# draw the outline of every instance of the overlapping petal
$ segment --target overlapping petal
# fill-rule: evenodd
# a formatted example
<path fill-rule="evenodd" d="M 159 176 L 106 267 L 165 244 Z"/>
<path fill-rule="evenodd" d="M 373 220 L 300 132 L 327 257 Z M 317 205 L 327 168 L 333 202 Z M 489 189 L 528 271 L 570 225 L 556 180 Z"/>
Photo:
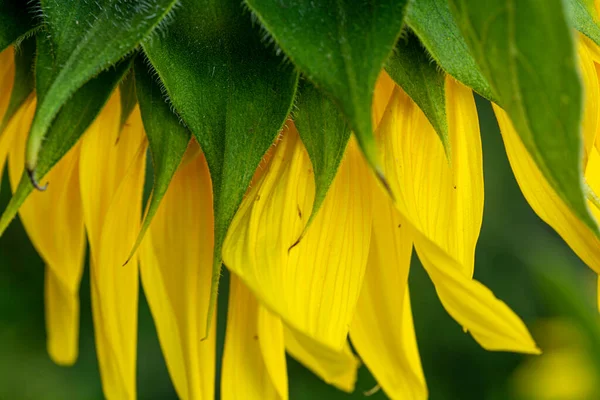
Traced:
<path fill-rule="evenodd" d="M 361 358 L 390 398 L 405 399 L 427 399 L 427 390 L 419 356 L 414 329 L 408 289 L 408 279 L 412 249 L 412 238 L 408 227 L 385 193 L 373 180 L 373 215 L 372 242 L 363 286 L 350 331 L 351 340 Z"/>
<path fill-rule="evenodd" d="M 85 241 L 83 218 L 79 188 L 79 146 L 77 145 L 68 152 L 50 171 L 46 176 L 47 181 L 51 183 L 44 192 L 36 191 L 32 192 L 19 210 L 19 216 L 34 246 L 46 264 L 45 273 L 45 306 L 46 314 L 47 346 L 50 357 L 58 364 L 71 365 L 76 361 L 78 351 L 79 313 L 79 287 L 84 265 Z M 12 190 L 15 191 L 23 174 L 25 163 L 25 148 L 29 127 L 36 106 L 33 98 L 22 107 L 27 110 L 21 116 L 17 115 L 11 122 L 6 132 L 8 141 L 10 136 L 15 135 L 10 145 L 9 168 L 9 176 Z M 15 128 L 13 122 L 17 122 L 20 117 L 20 121 Z"/>
<path fill-rule="evenodd" d="M 288 353 L 327 383 L 332 385 L 346 392 L 353 392 L 357 377 L 357 371 L 360 364 L 354 355 L 348 343 L 344 341 L 343 348 L 336 350 L 324 345 L 300 332 L 286 326 L 284 330 L 285 338 L 285 345 Z"/>
<path fill-rule="evenodd" d="M 379 128 L 379 136 L 384 157 L 384 168 L 395 198 L 395 205 L 409 225 L 416 249 L 423 264 L 435 285 L 440 299 L 447 310 L 484 348 L 492 350 L 508 350 L 534 353 L 538 351 L 524 324 L 504 303 L 500 301 L 482 284 L 472 279 L 475 247 L 481 225 L 483 206 L 483 180 L 481 147 L 476 109 L 471 91 L 448 77 L 446 81 L 446 100 L 450 141 L 453 156 L 450 162 L 446 157 L 441 142 L 423 113 L 399 87 L 395 89 Z"/>
<path fill-rule="evenodd" d="M 212 187 L 206 160 L 194 140 L 189 147 L 183 161 L 173 178 L 142 244 L 140 258 L 142 283 L 157 329 L 160 342 L 174 386 L 181 399 L 212 399 L 214 394 L 216 325 L 213 321 L 208 339 L 202 340 L 204 335 L 210 290 L 213 241 Z"/>
<path fill-rule="evenodd" d="M 350 141 L 346 153 L 319 213 L 302 239 L 298 242 L 311 210 L 314 197 L 314 179 L 310 160 L 291 122 L 277 145 L 269 168 L 247 195 L 232 223 L 225 241 L 223 252 L 224 263 L 243 280 L 265 306 L 278 315 L 293 328 L 335 350 L 340 350 L 344 345 L 364 275 L 371 235 L 371 193 L 367 190 L 369 174 L 354 139 Z"/>
<path fill-rule="evenodd" d="M 91 284 L 96 346 L 105 396 L 110 399 L 131 399 L 136 397 L 135 365 L 136 361 L 138 286 L 138 263 L 136 258 L 124 266 L 139 229 L 141 214 L 141 205 L 145 167 L 146 143 L 139 108 L 133 111 L 121 133 L 120 130 L 120 99 L 117 91 L 82 138 L 79 172 L 84 219 L 91 251 Z"/>
<path fill-rule="evenodd" d="M 288 399 L 287 374 L 283 336 L 283 327 L 280 319 L 261 306 L 253 294 L 238 277 L 232 273 L 230 283 L 229 302 L 221 384 L 221 398 L 225 400 L 232 400 L 242 398 L 252 400 L 283 400 Z"/>

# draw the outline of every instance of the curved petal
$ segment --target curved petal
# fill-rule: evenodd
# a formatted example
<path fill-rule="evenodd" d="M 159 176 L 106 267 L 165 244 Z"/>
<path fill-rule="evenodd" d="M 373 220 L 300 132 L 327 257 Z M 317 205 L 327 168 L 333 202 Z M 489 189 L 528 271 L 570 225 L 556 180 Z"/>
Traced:
<path fill-rule="evenodd" d="M 385 392 L 390 398 L 405 399 L 427 399 L 427 389 L 420 361 L 414 329 L 408 289 L 408 279 L 412 249 L 412 239 L 408 228 L 386 194 L 373 182 L 374 197 L 372 243 L 363 285 L 350 331 L 350 336 L 354 347 Z"/>
<path fill-rule="evenodd" d="M 14 143 L 16 138 L 21 137 L 21 141 L 25 141 L 35 112 L 36 103 L 34 98 L 31 97 L 21 105 L 13 117 L 8 123 L 3 133 L 0 133 L 0 184 L 4 173 L 4 167 L 9 154 L 14 153 Z M 14 170 L 12 178 L 9 175 L 9 180 L 12 179 L 12 188 L 16 185 L 20 176 L 16 173 L 21 171 Z M 21 155 L 14 154 L 13 157 Z"/>
<path fill-rule="evenodd" d="M 373 126 L 377 127 L 380 123 L 393 91 L 395 87 L 395 83 L 386 71 L 382 70 L 377 80 L 373 98 L 372 115 Z"/>
<path fill-rule="evenodd" d="M 12 88 L 14 83 L 15 68 L 14 59 L 14 49 L 10 46 L 0 53 L 0 120 L 1 122 L 7 110 L 12 92 Z M 28 107 L 26 103 L 19 108 L 19 110 L 12 120 L 12 125 L 5 128 L 4 132 L 0 131 L 0 184 L 3 177 L 3 170 L 6 158 L 11 147 L 12 141 L 16 131 L 19 130 L 20 122 L 14 121 L 21 118 L 23 113 Z"/>
<path fill-rule="evenodd" d="M 453 156 L 451 162 L 446 158 L 442 144 L 424 114 L 400 88 L 396 88 L 381 124 L 379 134 L 383 148 L 385 172 L 395 197 L 395 205 L 411 228 L 415 247 L 423 264 L 435 285 L 440 299 L 446 309 L 484 348 L 492 350 L 510 350 L 534 353 L 538 351 L 529 333 L 523 323 L 510 309 L 479 282 L 472 280 L 475 248 L 482 220 L 483 204 L 483 178 L 481 148 L 477 115 L 472 92 L 448 76 L 446 82 L 446 101 L 450 141 Z"/>
<path fill-rule="evenodd" d="M 204 335 L 210 290 L 213 241 L 212 185 L 206 161 L 197 144 L 193 140 L 185 156 L 193 158 L 182 163 L 174 175 L 150 226 L 141 248 L 140 259 L 142 284 L 156 325 L 159 338 L 170 374 L 179 397 L 183 399 L 212 399 L 214 395 L 216 324 L 212 324 L 208 339 L 201 341 Z"/>
<path fill-rule="evenodd" d="M 135 378 L 137 335 L 138 279 L 137 258 L 124 266 L 139 229 L 141 214 L 141 205 L 145 167 L 146 144 L 139 108 L 134 110 L 120 134 L 120 99 L 117 91 L 82 138 L 79 172 L 84 219 L 90 246 L 92 307 L 98 358 L 105 396 L 110 399 L 131 399 L 136 397 L 136 382 Z"/>
<path fill-rule="evenodd" d="M 2 120 L 9 104 L 13 86 L 15 74 L 14 51 L 13 47 L 10 46 L 1 52 L 0 53 L 0 122 Z"/>
<path fill-rule="evenodd" d="M 231 225 L 223 247 L 223 263 L 239 276 L 265 305 L 292 327 L 334 349 L 341 349 L 345 342 L 364 274 L 370 239 L 371 207 L 370 192 L 363 189 L 368 185 L 368 171 L 354 140 L 350 141 L 346 153 L 321 209 L 303 238 L 299 239 L 311 211 L 315 188 L 313 173 L 309 158 L 292 123 L 275 150 L 267 171 L 247 195 Z"/>
<path fill-rule="evenodd" d="M 499 124 L 508 158 L 515 177 L 524 196 L 532 208 L 541 219 L 553 228 L 584 262 L 597 273 L 600 273 L 600 241 L 589 228 L 574 215 L 569 208 L 553 190 L 537 167 L 515 131 L 509 118 L 501 108 L 494 106 L 494 110 Z M 586 170 L 591 171 L 595 170 L 595 163 L 590 156 Z M 585 173 L 590 185 L 595 186 L 589 180 L 598 174 Z M 595 214 L 595 206 L 591 210 Z"/>
<path fill-rule="evenodd" d="M 285 350 L 283 346 L 283 328 L 279 318 L 271 314 L 267 310 L 261 311 L 262 307 L 252 293 L 239 278 L 231 274 L 226 336 L 225 343 L 221 384 L 221 399 L 226 400 L 238 399 L 259 400 L 280 399 L 284 400 L 288 398 L 287 375 L 285 360 Z"/>
<path fill-rule="evenodd" d="M 600 85 L 598 80 L 598 76 L 595 63 L 590 52 L 590 46 L 585 39 L 579 41 L 578 51 L 580 68 L 582 75 L 585 90 L 584 111 L 584 116 L 582 125 L 584 142 L 584 167 L 587 162 L 587 156 L 594 145 L 599 127 L 600 107 Z"/>
<path fill-rule="evenodd" d="M 45 192 L 35 191 L 31 193 L 19 210 L 19 216 L 34 246 L 46 264 L 45 275 L 45 304 L 48 353 L 55 363 L 63 365 L 71 365 L 75 362 L 78 352 L 79 310 L 79 287 L 84 265 L 85 241 L 78 172 L 79 160 L 79 145 L 75 145 L 47 174 L 46 179 L 51 183 Z M 16 190 L 23 173 L 25 164 L 25 148 L 29 126 L 32 121 L 35 101 L 31 101 L 30 110 L 21 117 L 21 128 L 12 143 L 9 161 L 9 176 L 12 189 Z M 9 125 L 6 134 L 11 134 Z"/>
<path fill-rule="evenodd" d="M 300 332 L 286 326 L 284 327 L 285 343 L 286 349 L 288 353 L 327 383 L 332 385 L 343 391 L 350 393 L 354 391 L 358 370 L 360 363 L 353 353 L 348 343 L 344 343 L 341 349 L 335 350 L 325 346 Z"/>

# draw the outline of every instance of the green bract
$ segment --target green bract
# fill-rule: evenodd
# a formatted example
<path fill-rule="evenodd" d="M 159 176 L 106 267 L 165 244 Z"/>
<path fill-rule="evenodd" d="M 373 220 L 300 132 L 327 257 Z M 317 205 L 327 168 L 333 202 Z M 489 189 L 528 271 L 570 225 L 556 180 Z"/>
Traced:
<path fill-rule="evenodd" d="M 185 11 L 178 14 L 177 21 L 162 34 L 144 44 L 144 50 L 163 84 L 171 102 L 200 145 L 206 157 L 212 179 L 215 220 L 215 236 L 213 281 L 210 322 L 216 299 L 221 263 L 221 248 L 228 228 L 258 165 L 280 130 L 290 110 L 296 89 L 298 76 L 291 64 L 287 63 L 262 41 L 258 26 L 252 24 L 250 15 L 244 12 L 239 0 L 185 0 L 180 5 Z"/>
<path fill-rule="evenodd" d="M 179 117 L 171 111 L 170 107 L 163 95 L 159 86 L 152 75 L 153 71 L 138 57 L 135 66 L 135 87 L 144 126 L 149 143 L 154 169 L 154 185 L 140 233 L 132 250 L 132 254 L 140 244 L 153 218 L 174 174 L 182 159 L 191 137 L 190 131 L 180 123 Z M 127 104 L 135 104 L 135 92 L 130 94 L 134 100 L 128 102 L 121 99 L 124 109 L 128 108 Z"/>
<path fill-rule="evenodd" d="M 448 135 L 448 129 L 445 100 L 445 81 L 444 74 L 430 59 L 416 37 L 410 35 L 405 39 L 399 40 L 395 50 L 388 61 L 386 68 L 390 76 L 415 102 L 428 118 L 443 143 L 447 156 L 451 158 L 451 150 Z"/>
<path fill-rule="evenodd" d="M 405 8 L 406 0 L 377 0 L 362 3 L 351 0 L 323 0 L 319 1 L 305 0 L 247 0 L 248 4 L 264 25 L 266 29 L 296 66 L 312 81 L 335 101 L 348 120 L 369 163 L 380 171 L 375 143 L 372 134 L 371 111 L 370 107 L 377 78 L 396 41 L 400 35 Z"/>
<path fill-rule="evenodd" d="M 542 3 L 535 0 L 492 0 L 483 2 L 479 0 L 450 0 L 452 11 L 468 45 L 483 74 L 487 78 L 500 106 L 506 110 L 527 149 L 550 184 L 579 218 L 593 230 L 597 231 L 596 224 L 587 207 L 581 179 L 581 148 L 582 88 L 577 67 L 572 34 L 566 20 L 562 0 L 549 0 Z"/>
<path fill-rule="evenodd" d="M 38 159 L 37 176 L 43 178 L 51 169 L 76 143 L 98 115 L 123 76 L 130 67 L 132 59 L 128 58 L 98 75 L 83 86 L 65 103 L 49 127 L 43 147 L 40 152 Z M 17 188 L 7 207 L 0 218 L 0 235 L 4 232 L 10 222 L 16 215 L 19 208 L 34 188 L 28 174 L 24 172 Z"/>
<path fill-rule="evenodd" d="M 295 123 L 302 141 L 307 149 L 313 168 L 315 180 L 315 198 L 310 216 L 305 228 L 307 229 L 323 202 L 327 192 L 334 178 L 345 151 L 351 133 L 350 129 L 343 116 L 332 101 L 324 95 L 309 82 L 303 81 L 299 88 L 296 103 L 297 109 L 294 115 Z"/>
<path fill-rule="evenodd" d="M 35 116 L 31 127 L 26 154 L 26 166 L 32 174 L 37 167 L 39 154 L 45 136 L 53 120 L 62 106 L 76 90 L 91 78 L 118 61 L 130 52 L 158 26 L 167 16 L 176 2 L 175 0 L 157 0 L 140 2 L 132 1 L 83 1 L 67 2 L 59 0 L 41 0 L 41 10 L 44 16 L 43 32 L 37 37 L 45 39 L 38 42 L 38 59 L 36 69 L 36 89 L 38 98 Z"/>

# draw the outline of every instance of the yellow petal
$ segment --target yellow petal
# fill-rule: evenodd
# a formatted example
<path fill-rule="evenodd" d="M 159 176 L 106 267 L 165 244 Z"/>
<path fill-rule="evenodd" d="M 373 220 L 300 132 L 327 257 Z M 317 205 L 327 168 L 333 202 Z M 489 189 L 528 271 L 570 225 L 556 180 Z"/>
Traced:
<path fill-rule="evenodd" d="M 96 346 L 105 396 L 110 399 L 133 399 L 136 395 L 135 369 L 137 337 L 138 274 L 137 258 L 123 266 L 138 233 L 141 215 L 141 204 L 145 165 L 146 145 L 139 108 L 134 110 L 119 136 L 120 108 L 119 96 L 115 93 L 83 138 L 80 159 L 80 184 L 85 223 L 91 249 L 91 284 Z"/>
<path fill-rule="evenodd" d="M 522 321 L 502 302 L 480 283 L 471 279 L 473 273 L 475 248 L 481 225 L 483 208 L 483 187 L 481 147 L 476 109 L 471 91 L 448 77 L 446 81 L 447 110 L 450 142 L 453 156 L 451 165 L 448 161 L 441 142 L 423 113 L 401 89 L 396 89 L 380 126 L 379 135 L 383 143 L 385 172 L 395 197 L 396 206 L 411 229 L 415 247 L 423 264 L 435 285 L 441 301 L 448 312 L 486 349 L 537 352 L 535 345 Z"/>
<path fill-rule="evenodd" d="M 0 125 L 3 120 L 5 113 L 7 110 L 12 92 L 15 72 L 14 57 L 14 51 L 12 46 L 10 46 L 0 53 Z M 2 180 L 5 161 L 11 146 L 13 138 L 20 129 L 20 121 L 15 121 L 15 119 L 20 119 L 28 106 L 24 103 L 11 121 L 13 125 L 7 126 L 4 132 L 0 131 L 0 185 Z"/>
<path fill-rule="evenodd" d="M 6 111 L 8 107 L 14 82 L 15 71 L 14 56 L 14 50 L 12 46 L 10 46 L 0 53 L 0 124 L 3 119 Z"/>
<path fill-rule="evenodd" d="M 280 399 L 284 400 L 288 398 L 287 375 L 285 356 L 285 349 L 283 345 L 283 329 L 280 319 L 262 308 L 255 297 L 239 278 L 231 273 L 229 300 L 221 385 L 221 399 L 226 400 L 234 400 L 241 399 L 256 400 Z"/>
<path fill-rule="evenodd" d="M 412 240 L 408 227 L 404 224 L 399 214 L 380 187 L 373 184 L 374 201 L 372 241 L 364 282 L 350 330 L 352 343 L 363 361 L 386 393 L 390 398 L 405 399 L 427 399 L 427 390 L 419 356 L 413 323 L 408 288 L 408 278 L 412 248 Z"/>
<path fill-rule="evenodd" d="M 371 232 L 371 205 L 370 192 L 364 189 L 368 184 L 368 171 L 353 138 L 349 144 L 346 153 L 321 209 L 303 238 L 296 244 L 309 216 L 314 196 L 314 178 L 310 161 L 292 123 L 275 150 L 272 161 L 264 175 L 247 195 L 231 225 L 224 243 L 223 254 L 224 263 L 239 276 L 265 305 L 292 327 L 334 349 L 341 349 L 345 342 L 364 274 Z"/>
<path fill-rule="evenodd" d="M 286 326 L 284 327 L 285 343 L 286 349 L 288 353 L 327 383 L 332 385 L 343 391 L 350 393 L 354 391 L 357 375 L 357 371 L 360 365 L 347 342 L 345 342 L 340 350 L 334 350 L 328 347 L 322 345 L 318 342 L 300 332 Z"/>
<path fill-rule="evenodd" d="M 4 166 L 10 152 L 14 153 L 14 147 L 15 138 L 20 137 L 22 142 L 25 141 L 28 133 L 35 110 L 36 103 L 34 98 L 31 97 L 25 101 L 8 123 L 3 133 L 0 133 L 0 183 L 3 176 Z M 12 185 L 14 188 L 20 177 L 20 172 L 15 170 L 9 179 L 12 179 Z M 14 154 L 13 157 L 19 156 L 21 155 Z"/>
<path fill-rule="evenodd" d="M 507 155 L 513 172 L 521 190 L 528 203 L 541 219 L 552 227 L 569 245 L 582 260 L 597 273 L 600 273 L 600 242 L 591 230 L 574 215 L 570 209 L 557 194 L 548 183 L 536 165 L 521 141 L 506 113 L 495 105 L 494 110 L 500 127 Z M 599 171 L 595 158 L 590 155 L 586 171 Z M 593 179 L 599 175 L 586 172 L 586 179 L 592 187 L 596 186 Z M 596 213 L 595 208 L 591 207 L 593 213 Z"/>
<path fill-rule="evenodd" d="M 208 338 L 203 341 L 210 290 L 213 243 L 212 187 L 206 160 L 194 141 L 186 153 L 192 157 L 188 162 L 184 161 L 175 174 L 148 231 L 141 248 L 140 258 L 142 283 L 156 325 L 159 338 L 170 374 L 178 395 L 182 399 L 210 399 L 214 397 L 216 325 L 213 321 Z"/>
<path fill-rule="evenodd" d="M 259 306 L 258 313 L 258 331 L 259 343 L 264 362 L 272 383 L 281 399 L 288 399 L 288 385 L 287 364 L 285 354 L 285 342 L 283 326 L 280 318 L 276 316 L 263 306 Z"/>
<path fill-rule="evenodd" d="M 585 40 L 580 40 L 578 48 L 580 71 L 581 69 L 584 86 L 585 98 L 584 116 L 582 128 L 584 136 L 584 167 L 587 162 L 587 156 L 594 145 L 598 128 L 598 121 L 600 114 L 600 95 L 599 91 L 600 87 L 595 63 L 590 52 L 590 47 Z"/>
<path fill-rule="evenodd" d="M 31 193 L 19 210 L 19 216 L 34 246 L 46 264 L 45 275 L 45 299 L 47 342 L 48 353 L 57 364 L 70 365 L 76 361 L 78 350 L 79 313 L 79 287 L 83 268 L 85 245 L 83 218 L 79 188 L 79 145 L 76 145 L 55 165 L 45 178 L 50 184 L 45 192 L 35 191 Z M 23 174 L 25 163 L 24 157 L 27 135 L 33 114 L 35 101 L 31 101 L 30 108 L 21 118 L 20 130 L 13 141 L 9 161 L 10 182 L 14 192 Z M 10 125 L 6 133 L 10 134 Z"/>
<path fill-rule="evenodd" d="M 372 119 L 374 128 L 378 126 L 382 118 L 393 91 L 395 87 L 395 83 L 386 71 L 382 70 L 377 80 L 374 95 L 372 109 Z"/>

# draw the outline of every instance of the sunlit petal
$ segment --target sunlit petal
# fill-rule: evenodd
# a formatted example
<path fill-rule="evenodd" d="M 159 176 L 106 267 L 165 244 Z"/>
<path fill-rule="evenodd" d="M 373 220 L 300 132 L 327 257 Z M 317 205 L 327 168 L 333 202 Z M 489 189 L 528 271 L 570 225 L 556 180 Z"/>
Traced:
<path fill-rule="evenodd" d="M 423 113 L 399 87 L 395 90 L 380 126 L 379 134 L 383 147 L 385 171 L 394 194 L 396 206 L 411 228 L 415 247 L 422 262 L 434 283 L 441 301 L 449 313 L 486 349 L 531 352 L 538 351 L 528 331 L 520 319 L 502 302 L 495 298 L 491 292 L 477 281 L 472 280 L 475 247 L 482 221 L 483 203 L 483 180 L 481 146 L 476 109 L 471 91 L 448 77 L 446 81 L 446 98 L 450 144 L 452 148 L 452 161 L 447 159 L 441 142 Z"/>
<path fill-rule="evenodd" d="M 403 222 L 400 215 L 381 188 L 373 184 L 374 197 L 372 243 L 363 286 L 350 331 L 352 343 L 360 356 L 388 396 L 400 399 L 426 399 L 427 390 L 419 356 L 414 329 L 408 289 L 408 278 L 412 248 L 412 240 L 409 229 Z"/>
<path fill-rule="evenodd" d="M 34 246 L 46 264 L 45 277 L 45 298 L 47 341 L 47 347 L 51 358 L 58 364 L 71 365 L 76 361 L 78 351 L 79 313 L 79 288 L 83 267 L 85 247 L 85 238 L 80 194 L 78 169 L 79 163 L 79 145 L 76 145 L 55 165 L 45 178 L 49 184 L 44 192 L 36 191 L 32 192 L 19 210 L 19 216 Z M 30 124 L 33 116 L 35 102 L 31 101 L 28 105 L 29 109 L 20 117 L 16 115 L 5 133 L 11 136 L 12 122 L 21 118 L 20 128 L 12 142 L 9 163 L 9 176 L 12 189 L 16 190 L 23 173 L 25 164 L 25 147 Z"/>
<path fill-rule="evenodd" d="M 91 284 L 96 346 L 105 396 L 110 399 L 130 399 L 136 396 L 135 368 L 137 337 L 138 273 L 137 257 L 124 266 L 139 229 L 141 214 L 141 205 L 145 165 L 146 143 L 139 109 L 135 109 L 128 120 L 123 131 L 119 133 L 120 111 L 119 95 L 115 93 L 97 119 L 84 135 L 81 147 L 80 168 L 80 184 L 85 223 L 91 251 Z"/>
<path fill-rule="evenodd" d="M 290 124 L 290 128 L 283 133 L 283 137 L 275 150 L 272 161 L 264 175 L 247 195 L 232 223 L 225 241 L 223 252 L 224 263 L 242 279 L 265 305 L 292 327 L 334 349 L 341 349 L 345 342 L 364 274 L 371 233 L 371 193 L 364 189 L 368 184 L 368 171 L 353 138 L 349 144 L 346 153 L 321 209 L 303 238 L 298 241 L 309 216 L 314 196 L 314 180 L 311 163 L 294 127 Z"/>
<path fill-rule="evenodd" d="M 213 247 L 213 233 L 212 192 L 210 176 L 204 155 L 198 151 L 199 147 L 194 141 L 187 152 L 186 157 L 174 176 L 154 218 L 142 246 L 140 256 L 142 284 L 153 316 L 170 374 L 180 399 L 212 399 L 214 394 L 216 323 L 212 323 L 209 337 L 203 341 L 210 290 Z"/>
<path fill-rule="evenodd" d="M 285 362 L 285 349 L 283 345 L 283 329 L 280 319 L 262 308 L 255 297 L 239 278 L 232 273 L 230 283 L 229 303 L 221 385 L 221 396 L 222 400 L 253 399 L 261 400 L 278 399 L 284 400 L 288 398 L 287 379 L 287 372 Z"/>

